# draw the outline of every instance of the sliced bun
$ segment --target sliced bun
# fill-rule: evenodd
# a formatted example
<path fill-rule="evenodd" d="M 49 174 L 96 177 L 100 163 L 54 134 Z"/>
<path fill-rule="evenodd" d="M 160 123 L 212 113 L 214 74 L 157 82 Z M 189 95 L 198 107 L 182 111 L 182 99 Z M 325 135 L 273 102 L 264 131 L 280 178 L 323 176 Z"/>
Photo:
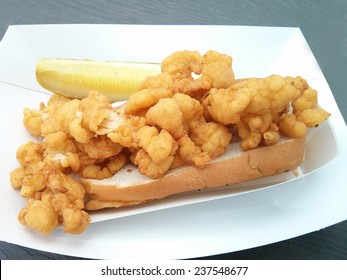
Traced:
<path fill-rule="evenodd" d="M 163 177 L 159 179 L 151 179 L 141 174 L 135 166 L 129 165 L 126 166 L 111 178 L 101 180 L 85 179 L 81 181 L 85 189 L 87 194 L 91 200 L 87 206 L 88 210 L 94 210 L 107 207 L 119 207 L 137 204 L 156 199 L 164 198 L 173 194 L 195 190 L 235 184 L 281 173 L 297 168 L 302 162 L 304 158 L 305 144 L 305 138 L 298 138 L 296 139 L 283 139 L 277 144 L 272 146 L 262 147 L 244 152 L 242 151 L 239 143 L 234 143 L 230 144 L 225 154 L 206 165 L 204 168 L 198 168 L 194 166 L 184 166 L 173 170 L 169 172 Z"/>

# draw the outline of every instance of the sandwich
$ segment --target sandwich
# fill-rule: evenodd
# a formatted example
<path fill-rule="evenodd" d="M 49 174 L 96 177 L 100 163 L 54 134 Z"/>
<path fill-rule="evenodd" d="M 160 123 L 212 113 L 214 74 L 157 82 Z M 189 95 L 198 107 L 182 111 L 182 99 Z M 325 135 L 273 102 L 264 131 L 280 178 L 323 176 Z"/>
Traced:
<path fill-rule="evenodd" d="M 33 136 L 43 140 L 36 143 L 30 142 L 18 148 L 17 158 L 21 166 L 11 173 L 12 186 L 21 190 L 21 195 L 29 200 L 18 216 L 21 223 L 45 234 L 51 232 L 60 223 L 68 233 L 82 233 L 90 221 L 89 212 L 105 208 L 116 208 L 145 203 L 180 193 L 227 185 L 232 188 L 234 184 L 295 170 L 305 158 L 305 136 L 308 129 L 314 129 L 331 115 L 318 106 L 318 93 L 301 77 L 283 77 L 275 74 L 264 78 L 236 79 L 232 67 L 232 57 L 211 50 L 202 55 L 196 51 L 177 51 L 163 60 L 158 74 L 145 78 L 123 104 L 111 103 L 109 97 L 95 90 L 90 79 L 90 92 L 78 91 L 78 100 L 72 92 L 64 97 L 64 78 L 59 79 L 59 94 L 54 93 L 47 104 L 41 104 L 39 109 L 24 109 L 24 125 Z M 75 90 L 69 77 L 69 89 Z M 37 222 L 38 215 L 42 218 Z"/>

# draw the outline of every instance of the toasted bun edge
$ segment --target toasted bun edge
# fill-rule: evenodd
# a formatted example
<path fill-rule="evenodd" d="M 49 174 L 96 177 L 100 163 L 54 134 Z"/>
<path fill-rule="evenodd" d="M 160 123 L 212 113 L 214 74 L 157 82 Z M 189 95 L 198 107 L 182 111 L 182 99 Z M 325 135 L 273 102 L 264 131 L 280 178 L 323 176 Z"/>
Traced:
<path fill-rule="evenodd" d="M 289 139 L 272 146 L 262 147 L 244 152 L 239 156 L 209 163 L 203 168 L 198 168 L 194 166 L 186 166 L 173 171 L 159 179 L 147 180 L 143 183 L 139 183 L 125 187 L 117 185 L 117 174 L 112 178 L 113 184 L 104 184 L 102 180 L 94 180 L 82 179 L 81 182 L 89 198 L 101 201 L 120 201 L 124 202 L 141 201 L 146 201 L 163 198 L 173 194 L 202 189 L 235 184 L 281 173 L 295 169 L 303 162 L 305 150 L 305 138 Z M 128 176 L 132 176 L 131 172 Z"/>

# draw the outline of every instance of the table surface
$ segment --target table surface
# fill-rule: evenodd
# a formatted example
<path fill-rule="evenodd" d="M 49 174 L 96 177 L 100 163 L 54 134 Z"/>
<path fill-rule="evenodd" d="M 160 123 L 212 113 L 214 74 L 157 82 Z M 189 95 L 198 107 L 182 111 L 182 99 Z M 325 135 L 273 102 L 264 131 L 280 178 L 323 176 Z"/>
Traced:
<path fill-rule="evenodd" d="M 347 63 L 347 1 L 343 0 L 242 0 L 215 0 L 211 6 L 211 1 L 179 1 L 115 0 L 59 0 L 0 0 L 0 40 L 10 25 L 25 24 L 99 23 L 116 24 L 189 24 L 283 26 L 300 27 L 314 54 L 329 84 L 343 116 L 347 120 L 347 99 L 344 90 L 347 86 L 347 79 L 344 77 Z M 204 257 L 210 259 L 347 259 L 347 220 L 319 231 L 288 240 L 256 248 L 214 256 Z M 76 259 L 73 257 L 60 255 L 35 250 L 0 241 L 0 259 Z"/>

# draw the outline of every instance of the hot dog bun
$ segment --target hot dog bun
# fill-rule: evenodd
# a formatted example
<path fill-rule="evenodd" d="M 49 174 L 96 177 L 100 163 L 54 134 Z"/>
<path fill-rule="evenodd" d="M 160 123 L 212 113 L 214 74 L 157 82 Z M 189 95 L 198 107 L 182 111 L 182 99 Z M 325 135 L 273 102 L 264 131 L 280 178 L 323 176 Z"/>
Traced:
<path fill-rule="evenodd" d="M 234 143 L 230 144 L 225 154 L 207 164 L 204 168 L 198 168 L 194 166 L 184 166 L 173 170 L 169 172 L 163 177 L 159 179 L 151 179 L 141 174 L 135 166 L 130 165 L 126 166 L 111 178 L 101 180 L 87 179 L 82 179 L 82 183 L 90 199 L 91 199 L 86 205 L 86 210 L 96 210 L 101 208 L 114 207 L 118 207 L 143 203 L 149 201 L 166 197 L 178 193 L 239 183 L 277 174 L 292 170 L 298 167 L 302 162 L 304 158 L 305 148 L 305 137 L 301 138 L 290 138 L 283 139 L 276 145 L 258 148 L 244 152 L 241 148 L 239 143 Z"/>

